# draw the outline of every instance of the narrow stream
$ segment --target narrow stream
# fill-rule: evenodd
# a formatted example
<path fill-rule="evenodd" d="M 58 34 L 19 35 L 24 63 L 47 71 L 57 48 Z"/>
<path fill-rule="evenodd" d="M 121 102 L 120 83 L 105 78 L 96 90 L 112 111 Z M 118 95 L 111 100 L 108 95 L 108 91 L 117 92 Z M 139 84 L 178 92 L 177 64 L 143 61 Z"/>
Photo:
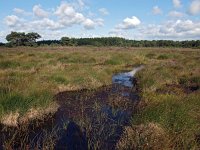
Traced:
<path fill-rule="evenodd" d="M 139 97 L 136 88 L 136 80 L 134 76 L 136 72 L 144 68 L 144 66 L 139 66 L 131 71 L 117 74 L 112 76 L 112 84 L 108 86 L 104 86 L 94 90 L 89 90 L 85 89 L 77 91 L 68 91 L 59 93 L 55 96 L 55 100 L 59 103 L 60 107 L 58 111 L 53 116 L 45 118 L 45 120 L 33 121 L 27 127 L 22 126 L 18 129 L 14 128 L 8 128 L 4 126 L 0 125 L 0 149 L 5 149 L 7 143 L 12 149 L 32 149 L 36 148 L 41 149 L 51 149 L 51 148 L 60 150 L 65 149 L 75 150 L 100 149 L 115 149 L 115 146 L 123 131 L 124 126 L 128 125 L 135 107 L 139 101 Z"/>

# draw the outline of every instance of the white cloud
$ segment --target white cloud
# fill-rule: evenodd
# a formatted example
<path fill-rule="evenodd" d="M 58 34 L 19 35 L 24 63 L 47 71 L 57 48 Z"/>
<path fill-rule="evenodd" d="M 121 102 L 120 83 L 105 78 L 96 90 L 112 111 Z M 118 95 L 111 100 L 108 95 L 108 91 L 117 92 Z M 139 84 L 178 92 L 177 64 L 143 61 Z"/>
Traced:
<path fill-rule="evenodd" d="M 90 19 L 86 19 L 83 23 L 85 29 L 94 29 L 95 25 L 94 21 L 93 21 Z"/>
<path fill-rule="evenodd" d="M 189 11 L 189 14 L 194 15 L 196 15 L 200 13 L 200 0 L 193 0 L 191 4 L 190 5 L 188 13 Z"/>
<path fill-rule="evenodd" d="M 7 31 L 0 31 L 0 44 L 2 42 L 6 42 L 6 38 L 5 40 L 6 34 L 7 36 L 9 32 Z"/>
<path fill-rule="evenodd" d="M 200 36 L 200 22 L 194 22 L 190 20 L 179 20 L 175 21 L 167 21 L 166 23 L 159 25 L 149 25 L 142 28 L 141 28 L 139 32 L 147 38 L 150 39 L 175 39 L 179 40 L 192 39 L 198 39 Z"/>
<path fill-rule="evenodd" d="M 85 5 L 85 2 L 84 4 L 83 0 L 78 0 L 78 4 L 82 9 Z"/>
<path fill-rule="evenodd" d="M 95 19 L 94 22 L 95 22 L 97 26 L 104 26 L 104 20 L 101 18 L 97 18 L 99 19 Z"/>
<path fill-rule="evenodd" d="M 63 28 L 64 26 L 60 24 L 59 23 L 52 20 L 48 18 L 43 18 L 42 20 L 38 20 L 34 21 L 31 22 L 30 25 L 32 28 L 37 28 L 41 30 L 44 29 L 55 30 Z"/>
<path fill-rule="evenodd" d="M 181 7 L 181 1 L 179 0 L 172 0 L 174 7 L 179 8 L 177 7 Z"/>
<path fill-rule="evenodd" d="M 135 16 L 130 17 L 132 18 L 128 18 L 128 17 L 123 20 L 123 22 L 115 26 L 115 28 L 111 30 L 108 34 L 110 36 L 117 37 L 130 38 L 129 33 L 130 35 L 130 31 L 127 30 L 131 29 L 134 29 L 138 27 L 141 23 L 141 21 Z"/>
<path fill-rule="evenodd" d="M 41 7 L 40 5 L 35 5 L 33 8 L 33 14 L 38 17 L 36 18 L 32 18 L 20 19 L 17 15 L 13 15 L 5 17 L 4 21 L 7 26 L 12 30 L 18 31 L 20 32 L 24 32 L 39 31 L 37 32 L 44 31 L 53 30 L 53 32 L 63 29 L 62 30 L 75 25 L 79 25 L 83 27 L 84 29 L 89 30 L 96 28 L 98 26 L 103 26 L 104 24 L 104 20 L 100 18 L 89 18 L 85 16 L 81 13 L 77 11 L 78 7 L 77 9 L 74 5 L 67 3 L 62 2 L 56 9 L 52 9 L 51 11 L 52 13 L 44 11 Z M 21 9 L 15 8 L 13 11 L 19 15 L 25 13 L 25 11 Z M 80 5 L 82 4 L 83 5 L 82 1 L 79 1 Z"/>
<path fill-rule="evenodd" d="M 63 3 L 58 7 L 57 8 L 55 12 L 55 15 L 57 15 L 59 19 L 59 23 L 65 26 L 71 26 L 75 24 L 84 25 L 82 26 L 86 29 L 93 29 L 97 26 L 102 26 L 103 24 L 103 19 L 99 19 L 93 20 L 84 16 L 83 14 L 75 10 L 75 8 L 71 5 L 67 3 Z"/>
<path fill-rule="evenodd" d="M 152 10 L 152 12 L 155 16 L 156 15 L 162 14 L 162 10 L 157 6 L 154 6 Z"/>
<path fill-rule="evenodd" d="M 128 18 L 124 19 L 122 23 L 116 26 L 117 29 L 131 29 L 135 28 L 141 24 L 141 22 L 137 17 L 133 16 L 130 18 Z"/>
<path fill-rule="evenodd" d="M 180 18 L 184 16 L 184 14 L 180 12 L 176 11 L 170 11 L 168 15 L 168 16 L 176 18 Z"/>
<path fill-rule="evenodd" d="M 18 14 L 24 14 L 25 12 L 23 9 L 15 8 L 14 7 L 13 11 Z"/>
<path fill-rule="evenodd" d="M 83 23 L 84 28 L 88 30 L 96 28 L 94 27 L 97 26 L 103 26 L 104 24 L 104 20 L 100 18 L 99 19 L 95 19 L 94 21 L 90 19 L 86 19 Z"/>
<path fill-rule="evenodd" d="M 20 23 L 21 20 L 19 19 L 20 18 L 14 15 L 9 15 L 11 16 L 7 16 L 4 20 L 4 21 L 6 24 L 7 25 L 11 27 L 15 26 L 19 23 Z"/>
<path fill-rule="evenodd" d="M 66 3 L 63 3 L 59 6 L 58 6 L 55 12 L 55 14 L 59 17 L 67 17 L 65 16 L 69 17 L 73 17 L 77 14 L 76 13 L 74 9 L 71 5 Z"/>
<path fill-rule="evenodd" d="M 42 9 L 40 5 L 35 5 L 33 8 L 33 12 L 35 16 L 44 18 L 47 17 L 48 17 L 49 13 L 46 11 Z"/>
<path fill-rule="evenodd" d="M 99 11 L 102 15 L 109 15 L 109 13 L 107 9 L 105 8 L 100 8 Z"/>
<path fill-rule="evenodd" d="M 200 36 L 200 20 L 199 22 L 195 22 L 191 20 L 180 20 L 181 19 L 174 21 L 175 20 L 170 20 L 161 24 L 154 24 L 142 25 L 137 28 L 137 29 L 132 31 L 122 30 L 116 28 L 112 30 L 108 33 L 111 36 L 115 36 L 122 37 L 130 39 L 141 40 L 162 40 L 160 39 L 167 40 L 198 40 Z"/>
<path fill-rule="evenodd" d="M 27 12 L 24 10 L 19 8 L 15 8 L 14 7 L 13 12 L 18 15 L 21 15 L 28 16 L 33 14 L 31 12 Z"/>

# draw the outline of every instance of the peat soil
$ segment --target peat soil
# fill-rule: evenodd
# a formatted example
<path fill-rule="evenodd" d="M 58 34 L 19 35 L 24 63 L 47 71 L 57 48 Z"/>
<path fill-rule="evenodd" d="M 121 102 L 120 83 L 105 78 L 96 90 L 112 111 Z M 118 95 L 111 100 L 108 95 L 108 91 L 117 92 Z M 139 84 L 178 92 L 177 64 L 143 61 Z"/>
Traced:
<path fill-rule="evenodd" d="M 46 116 L 43 120 L 35 120 L 25 125 L 20 125 L 17 127 L 7 127 L 0 124 L 0 149 L 50 149 L 50 147 L 54 149 L 71 149 L 75 150 L 98 149 L 115 149 L 115 146 L 119 139 L 123 131 L 124 127 L 130 123 L 131 117 L 140 101 L 139 93 L 137 87 L 137 80 L 132 76 L 122 74 L 118 74 L 113 76 L 111 85 L 105 86 L 92 90 L 84 89 L 76 91 L 67 91 L 59 93 L 55 96 L 55 99 L 60 106 L 57 112 L 54 114 Z"/>

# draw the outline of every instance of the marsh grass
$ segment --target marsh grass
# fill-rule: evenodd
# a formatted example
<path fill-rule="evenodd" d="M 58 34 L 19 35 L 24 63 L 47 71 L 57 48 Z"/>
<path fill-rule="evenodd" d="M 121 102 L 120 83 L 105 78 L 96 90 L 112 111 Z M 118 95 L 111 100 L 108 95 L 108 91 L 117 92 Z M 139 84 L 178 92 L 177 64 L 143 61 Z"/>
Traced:
<path fill-rule="evenodd" d="M 73 53 L 71 54 L 70 54 L 66 56 L 58 58 L 58 62 L 59 61 L 62 63 L 82 63 L 80 64 L 84 63 L 82 64 L 87 63 L 94 63 L 96 62 L 95 58 L 88 56 L 86 55 L 88 54 L 82 53 Z"/>
<path fill-rule="evenodd" d="M 58 75 L 54 75 L 48 78 L 50 79 L 50 80 L 59 84 L 68 84 L 69 82 L 64 76 Z"/>
<path fill-rule="evenodd" d="M 131 126 L 134 130 L 133 135 L 129 136 L 127 142 L 132 141 L 140 146 L 141 141 L 143 146 L 152 142 L 151 138 L 143 140 L 143 135 L 149 134 L 142 129 L 148 130 L 149 124 L 154 124 L 166 132 L 158 137 L 161 138 L 167 136 L 167 141 L 165 146 L 174 149 L 199 149 L 198 137 L 200 136 L 200 125 L 199 121 L 200 117 L 200 95 L 199 90 L 200 82 L 200 61 L 199 57 L 200 53 L 199 49 L 177 49 L 173 50 L 169 49 L 135 48 L 126 49 L 110 48 L 80 47 L 74 48 L 52 48 L 47 47 L 35 49 L 30 48 L 12 49 L 2 49 L 0 53 L 0 118 L 10 113 L 20 112 L 20 117 L 32 108 L 40 107 L 44 108 L 50 104 L 53 100 L 53 96 L 59 92 L 58 88 L 64 86 L 64 90 L 68 91 L 86 88 L 89 89 L 94 89 L 104 85 L 111 85 L 111 78 L 114 73 L 118 73 L 122 70 L 131 70 L 136 64 L 145 64 L 145 69 L 136 75 L 141 98 L 144 105 L 140 104 L 137 113 L 133 115 Z M 101 147 L 99 139 L 91 139 L 89 142 L 97 148 Z M 103 127 L 98 126 L 95 135 Z M 138 131 L 142 131 L 139 137 Z M 126 136 L 126 131 L 124 131 L 124 136 Z"/>
<path fill-rule="evenodd" d="M 11 69 L 14 69 L 20 66 L 20 63 L 15 61 L 11 61 L 7 60 L 8 61 L 0 61 L 0 68 L 3 69 L 9 69 L 7 68 Z"/>
<path fill-rule="evenodd" d="M 112 57 L 104 62 L 106 66 L 107 65 L 121 65 L 128 64 L 132 63 L 132 58 L 126 53 L 122 54 L 124 53 L 120 53 L 118 54 L 114 54 L 110 56 Z"/>

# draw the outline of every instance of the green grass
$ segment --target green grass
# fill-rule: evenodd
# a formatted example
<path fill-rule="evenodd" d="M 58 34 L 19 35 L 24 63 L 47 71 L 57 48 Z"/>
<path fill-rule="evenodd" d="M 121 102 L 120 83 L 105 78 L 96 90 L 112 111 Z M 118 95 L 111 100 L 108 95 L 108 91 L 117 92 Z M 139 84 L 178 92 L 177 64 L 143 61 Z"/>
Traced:
<path fill-rule="evenodd" d="M 49 78 L 50 80 L 59 84 L 67 84 L 70 82 L 63 76 L 59 76 L 57 75 L 53 76 L 55 75 L 52 76 Z"/>
<path fill-rule="evenodd" d="M 20 66 L 20 63 L 15 61 L 11 61 L 7 60 L 8 61 L 0 61 L 0 69 L 6 69 L 11 68 L 12 69 L 16 68 Z"/>
<path fill-rule="evenodd" d="M 200 53 L 199 49 L 178 49 L 174 50 L 168 49 L 155 49 L 139 48 L 115 50 L 115 48 L 103 48 L 87 47 L 78 48 L 75 50 L 54 48 L 54 50 L 47 50 L 51 48 L 45 47 L 37 50 L 30 48 L 14 49 L 2 49 L 0 56 L 0 118 L 11 112 L 19 112 L 22 117 L 30 108 L 45 107 L 52 103 L 54 95 L 63 90 L 76 90 L 85 88 L 90 89 L 95 89 L 102 86 L 111 84 L 111 78 L 113 74 L 125 70 L 130 70 L 139 64 L 145 64 L 145 69 L 137 74 L 138 84 L 141 91 L 141 99 L 145 104 L 137 114 L 133 114 L 132 126 L 151 123 L 159 124 L 166 132 L 170 138 L 171 146 L 175 149 L 195 149 L 197 145 L 195 137 L 200 135 L 200 93 L 199 89 L 200 83 L 200 61 L 199 57 Z M 191 87 L 195 87 L 195 90 L 191 90 Z"/>
<path fill-rule="evenodd" d="M 58 62 L 59 61 L 62 63 L 94 63 L 96 62 L 95 58 L 91 57 L 84 53 L 71 53 L 73 54 L 69 54 L 66 56 L 58 58 Z"/>
<path fill-rule="evenodd" d="M 47 91 L 43 91 L 34 93 L 34 92 L 29 94 L 28 96 L 25 96 L 21 94 L 17 93 L 13 93 L 9 92 L 1 91 L 0 96 L 0 101 L 1 115 L 6 113 L 13 112 L 19 112 L 21 115 L 28 111 L 30 108 L 34 108 L 43 107 L 47 106 L 52 99 L 53 97 L 53 95 Z"/>
<path fill-rule="evenodd" d="M 130 57 L 128 53 L 120 53 L 116 54 L 113 54 L 110 59 L 106 60 L 105 63 L 107 65 L 121 65 L 128 64 L 132 62 L 132 58 Z"/>

